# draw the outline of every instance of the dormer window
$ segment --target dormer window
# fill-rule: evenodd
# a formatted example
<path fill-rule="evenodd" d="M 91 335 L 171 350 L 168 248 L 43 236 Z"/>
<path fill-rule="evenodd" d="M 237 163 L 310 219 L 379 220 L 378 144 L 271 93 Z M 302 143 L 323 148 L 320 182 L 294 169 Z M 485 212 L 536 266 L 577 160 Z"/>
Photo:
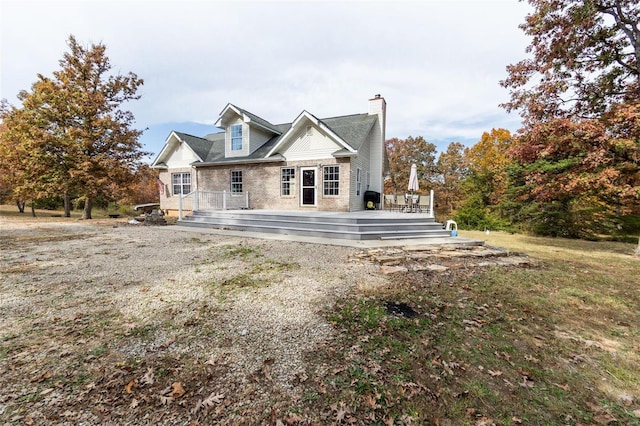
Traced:
<path fill-rule="evenodd" d="M 243 146 L 242 127 L 241 123 L 237 125 L 232 125 L 230 131 L 231 129 L 231 151 L 237 151 L 242 150 Z"/>

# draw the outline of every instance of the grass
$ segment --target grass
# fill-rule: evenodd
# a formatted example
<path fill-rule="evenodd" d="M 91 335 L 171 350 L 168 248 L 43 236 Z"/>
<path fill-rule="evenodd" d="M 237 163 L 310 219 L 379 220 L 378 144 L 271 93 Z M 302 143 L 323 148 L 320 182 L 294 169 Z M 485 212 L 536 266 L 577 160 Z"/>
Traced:
<path fill-rule="evenodd" d="M 640 396 L 640 341 L 637 325 L 640 321 L 640 259 L 632 257 L 634 245 L 608 242 L 592 242 L 531 237 L 498 233 L 485 234 L 461 232 L 461 236 L 487 240 L 487 244 L 527 253 L 543 261 L 540 268 L 494 268 L 479 272 L 459 271 L 446 277 L 421 272 L 395 275 L 390 286 L 343 299 L 325 315 L 340 332 L 337 340 L 322 352 L 313 354 L 312 365 L 334 364 L 333 372 L 321 376 L 327 391 L 308 404 L 308 408 L 345 403 L 352 417 L 379 425 L 393 417 L 397 422 L 427 424 L 606 424 L 640 424 L 637 414 Z M 389 301 L 408 302 L 420 315 L 416 318 L 406 318 L 388 314 L 383 307 Z M 312 368 L 309 375 L 322 373 Z"/>

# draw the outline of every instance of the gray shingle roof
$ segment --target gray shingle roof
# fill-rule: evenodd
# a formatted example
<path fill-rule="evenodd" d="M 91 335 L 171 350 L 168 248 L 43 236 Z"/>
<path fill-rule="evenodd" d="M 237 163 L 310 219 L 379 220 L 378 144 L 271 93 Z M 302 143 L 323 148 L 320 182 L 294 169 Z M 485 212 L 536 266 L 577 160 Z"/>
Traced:
<path fill-rule="evenodd" d="M 236 108 L 249 116 L 252 121 L 272 130 L 276 134 L 248 156 L 244 157 L 225 158 L 225 132 L 212 133 L 202 137 L 198 137 L 180 132 L 174 132 L 206 163 L 216 163 L 221 164 L 242 161 L 255 161 L 264 160 L 267 154 L 279 141 L 282 137 L 291 127 L 292 123 L 286 123 L 274 125 L 259 117 L 240 108 Z M 319 120 L 354 149 L 359 150 L 377 119 L 376 115 L 360 114 L 350 115 L 326 118 Z"/>
<path fill-rule="evenodd" d="M 207 157 L 208 153 L 211 148 L 211 141 L 207 139 L 195 136 L 180 132 L 174 131 L 175 134 L 182 140 L 203 160 Z"/>
<path fill-rule="evenodd" d="M 377 119 L 377 116 L 365 114 L 356 114 L 358 115 L 353 115 L 329 118 L 320 120 L 337 134 L 341 138 L 353 148 L 357 150 L 361 147 L 366 138 Z"/>
<path fill-rule="evenodd" d="M 272 124 L 266 120 L 265 120 L 258 116 L 248 111 L 233 105 L 236 108 L 246 115 L 250 118 L 252 122 L 257 122 L 260 126 L 265 127 L 275 132 L 276 133 L 281 133 L 277 126 Z"/>

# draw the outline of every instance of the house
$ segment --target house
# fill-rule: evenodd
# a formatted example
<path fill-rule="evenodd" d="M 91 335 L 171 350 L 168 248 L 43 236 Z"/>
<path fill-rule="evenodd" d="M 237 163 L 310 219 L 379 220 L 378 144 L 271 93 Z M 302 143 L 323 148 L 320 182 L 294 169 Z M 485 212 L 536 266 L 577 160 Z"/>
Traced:
<path fill-rule="evenodd" d="M 222 130 L 200 138 L 173 130 L 153 162 L 152 167 L 160 170 L 160 208 L 168 214 L 175 214 L 180 210 L 247 208 L 251 209 L 321 211 L 356 211 L 365 209 L 365 191 L 383 192 L 383 176 L 387 168 L 385 145 L 386 103 L 383 97 L 377 95 L 368 101 L 368 112 L 364 113 L 326 118 L 319 118 L 307 111 L 302 111 L 291 123 L 274 124 L 233 104 L 225 105 L 214 125 Z"/>

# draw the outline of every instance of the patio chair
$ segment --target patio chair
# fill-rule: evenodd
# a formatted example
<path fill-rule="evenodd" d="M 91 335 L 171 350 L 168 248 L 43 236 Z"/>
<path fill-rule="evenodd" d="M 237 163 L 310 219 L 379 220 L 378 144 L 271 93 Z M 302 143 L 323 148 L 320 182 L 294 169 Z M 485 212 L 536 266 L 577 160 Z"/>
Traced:
<path fill-rule="evenodd" d="M 391 210 L 394 208 L 395 200 L 395 196 L 390 194 L 385 194 L 384 197 L 384 204 L 386 209 Z"/>
<path fill-rule="evenodd" d="M 419 201 L 422 197 L 420 195 L 416 194 L 412 194 L 411 197 L 411 205 L 412 211 L 413 211 L 417 212 L 419 208 Z"/>
<path fill-rule="evenodd" d="M 402 195 L 398 195 L 397 197 L 396 195 L 396 207 L 398 211 L 404 211 L 407 209 L 408 205 L 406 198 Z"/>
<path fill-rule="evenodd" d="M 421 212 L 426 211 L 424 212 L 429 211 L 430 207 L 429 202 L 429 198 L 426 196 L 421 196 L 419 201 L 418 204 L 418 210 Z"/>

